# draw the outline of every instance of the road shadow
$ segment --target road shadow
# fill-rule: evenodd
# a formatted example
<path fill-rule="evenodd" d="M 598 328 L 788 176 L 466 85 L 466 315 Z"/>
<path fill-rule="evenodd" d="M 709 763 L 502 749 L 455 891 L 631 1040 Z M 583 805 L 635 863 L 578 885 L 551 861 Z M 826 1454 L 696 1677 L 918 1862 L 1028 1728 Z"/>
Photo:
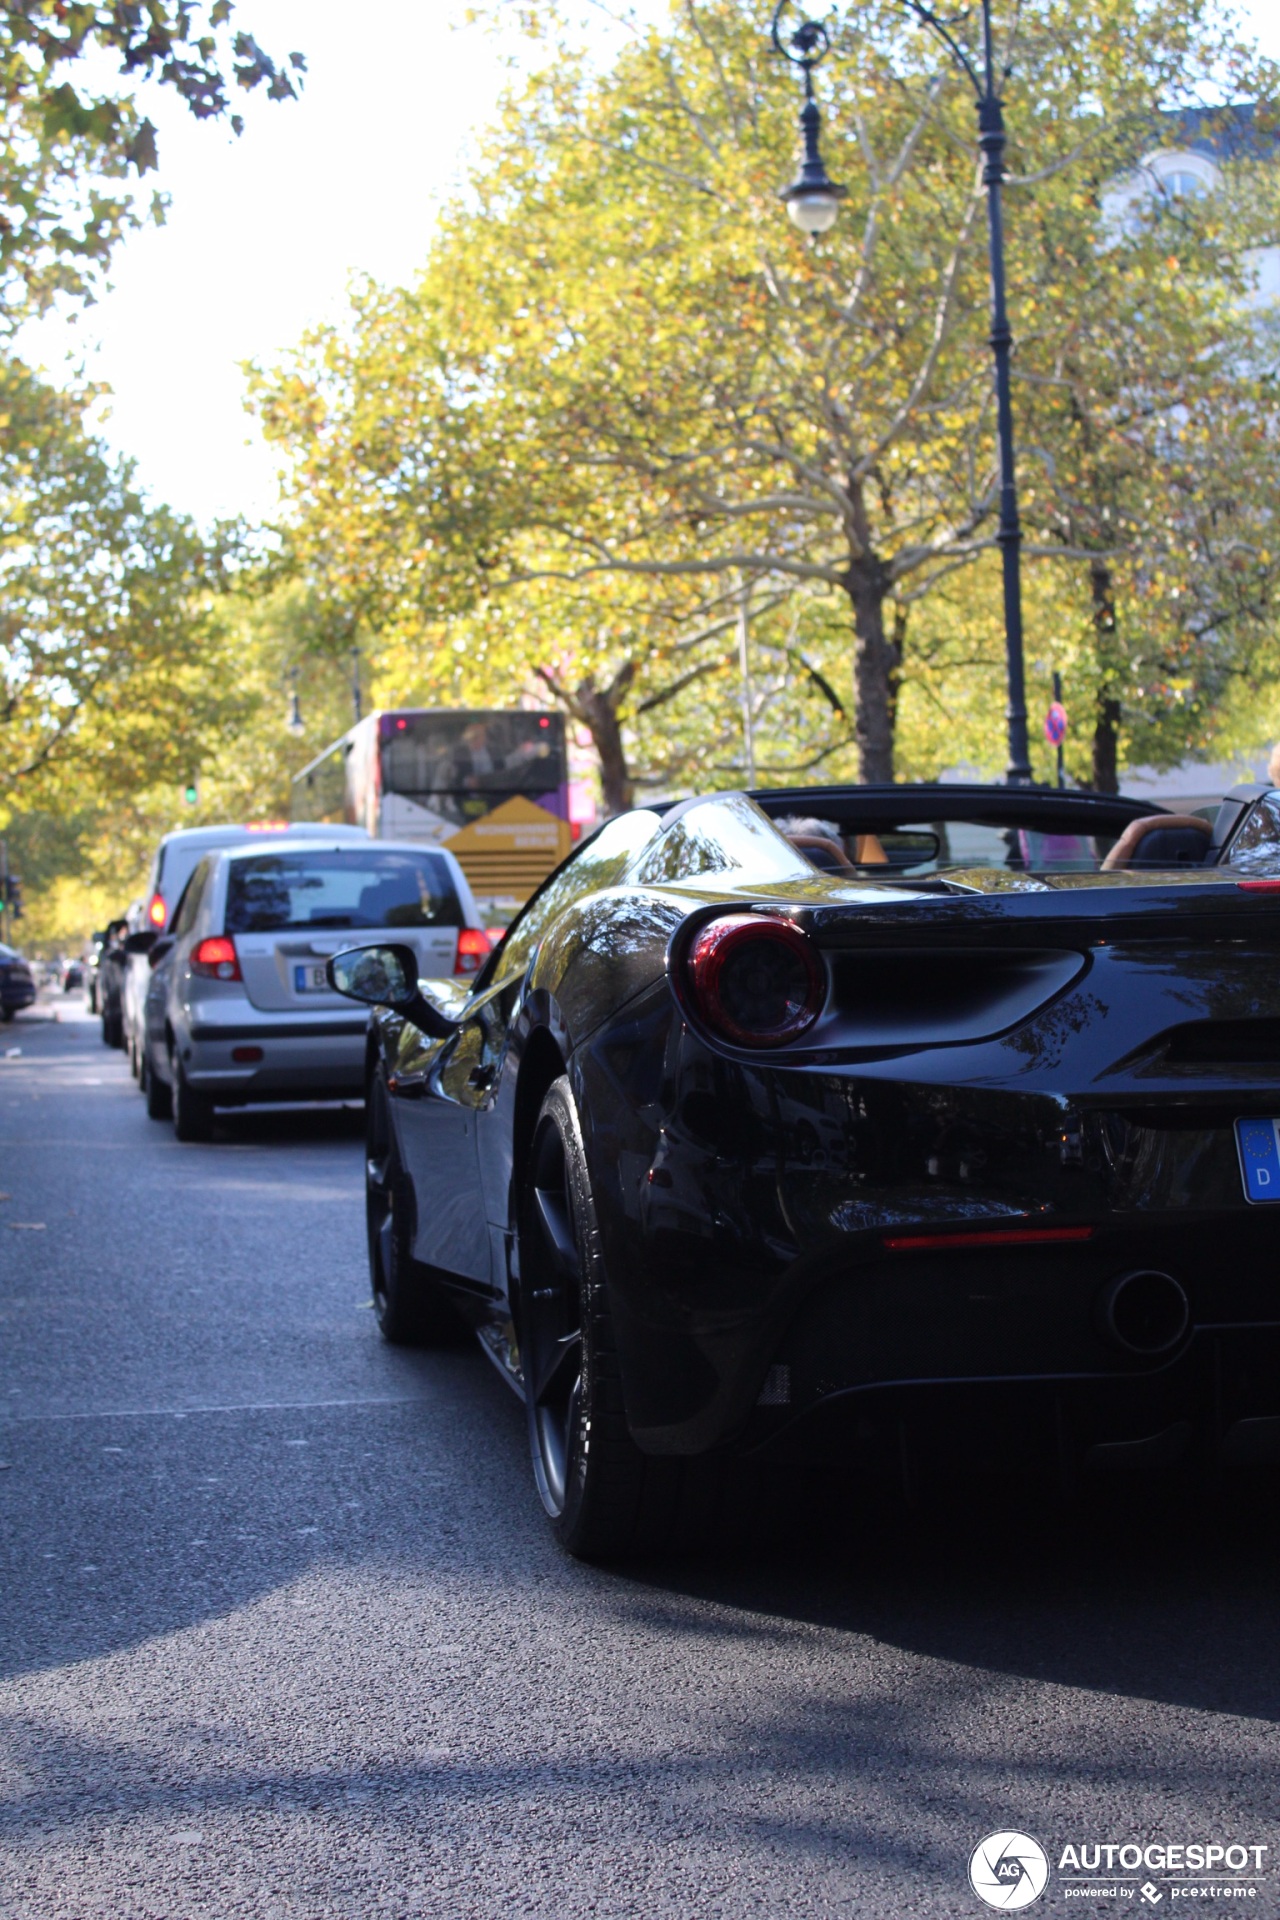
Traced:
<path fill-rule="evenodd" d="M 378 1381 L 351 1399 L 0 1421 L 0 1680 L 106 1656 L 229 1614 L 303 1580 L 315 1568 L 392 1566 L 399 1577 L 435 1574 L 454 1557 L 463 1532 L 499 1542 L 499 1558 L 523 1533 L 525 1549 L 553 1557 L 528 1473 L 523 1410 L 462 1326 L 455 1337 L 431 1352 L 386 1349 Z M 521 1504 L 507 1511 L 518 1484 Z"/>
<path fill-rule="evenodd" d="M 266 1104 L 234 1109 L 217 1109 L 215 1119 L 215 1146 L 221 1142 L 245 1145 L 305 1144 L 363 1139 L 365 1122 L 363 1101 L 341 1104 Z"/>
<path fill-rule="evenodd" d="M 773 1623 L 783 1620 L 853 1634 L 912 1653 L 996 1673 L 1272 1721 L 1280 1720 L 1280 1635 L 1276 1634 L 1280 1477 L 1162 1480 L 1134 1477 L 1066 1499 L 1048 1484 L 969 1479 L 915 1501 L 855 1496 L 836 1470 L 803 1486 L 777 1475 L 728 1474 L 713 1527 L 700 1518 L 701 1548 L 662 1563 L 627 1568 L 660 1615 L 692 1598 Z"/>

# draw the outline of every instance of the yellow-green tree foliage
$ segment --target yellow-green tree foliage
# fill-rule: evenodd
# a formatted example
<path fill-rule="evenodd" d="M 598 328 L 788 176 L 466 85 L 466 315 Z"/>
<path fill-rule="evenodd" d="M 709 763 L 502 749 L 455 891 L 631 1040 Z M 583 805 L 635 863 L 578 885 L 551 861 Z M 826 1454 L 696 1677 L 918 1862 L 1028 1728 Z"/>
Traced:
<path fill-rule="evenodd" d="M 0 809 L 71 806 L 183 777 L 203 739 L 229 736 L 244 712 L 221 601 L 227 557 L 225 543 L 205 538 L 184 517 L 149 503 L 137 489 L 130 463 L 113 458 L 85 426 L 80 399 L 49 388 L 18 362 L 0 359 L 0 725 Z"/>
<path fill-rule="evenodd" d="M 985 222 L 971 94 L 936 44 L 890 3 L 839 14 L 821 77 L 829 170 L 849 189 L 838 227 L 816 247 L 789 228 L 777 192 L 795 170 L 797 90 L 745 0 L 682 0 L 663 30 L 639 31 L 607 73 L 564 49 L 508 105 L 413 288 L 362 290 L 349 327 L 322 330 L 255 389 L 266 428 L 288 455 L 288 532 L 295 565 L 348 610 L 404 680 L 457 685 L 459 658 L 490 697 L 541 684 L 594 728 L 614 800 L 625 795 L 626 756 L 662 770 L 723 768 L 737 720 L 734 605 L 745 584 L 760 609 L 762 751 L 769 765 L 852 764 L 868 779 L 946 766 L 980 711 L 974 758 L 1002 761 L 1001 637 Z M 1167 759 L 1207 742 L 1216 693 L 1269 634 L 1272 555 L 1260 536 L 1269 510 L 1266 410 L 1274 394 L 1275 342 L 1244 317 L 1245 247 L 1271 237 L 1275 174 L 1245 153 L 1211 203 L 1167 217 L 1108 221 L 1102 197 L 1209 83 L 1257 98 L 1275 78 L 1196 0 L 1104 0 L 1088 13 L 1054 0 L 996 13 L 1009 125 L 1008 256 L 1028 552 L 1028 657 L 1072 671 L 1074 702 L 1124 747 Z"/>
<path fill-rule="evenodd" d="M 121 4 L 119 0 L 9 0 L 0 12 L 0 325 L 47 307 L 59 294 L 90 298 L 117 242 L 140 218 L 131 182 L 157 167 L 156 130 L 137 105 L 135 89 L 146 78 L 176 91 L 197 118 L 226 117 L 239 133 L 240 116 L 230 113 L 231 89 L 264 86 L 273 100 L 295 96 L 306 61 L 297 53 L 280 67 L 258 46 L 251 33 L 234 28 L 230 0 L 145 0 L 145 4 Z M 104 87 L 101 76 L 116 62 L 120 82 Z M 153 217 L 161 218 L 165 202 L 157 195 L 150 204 Z"/>
<path fill-rule="evenodd" d="M 195 705 L 171 707 L 169 681 L 122 688 L 123 702 L 151 710 L 134 754 L 107 728 L 102 756 L 57 758 L 32 784 L 10 784 L 11 805 L 0 819 L 12 869 L 22 875 L 28 912 L 16 930 L 27 943 L 67 945 L 121 912 L 141 893 L 155 844 L 168 830 L 232 820 L 287 820 L 291 777 L 352 722 L 354 670 L 344 635 L 325 626 L 322 612 L 298 586 L 247 573 L 208 601 L 209 621 L 199 630 L 196 655 L 186 663 L 180 700 L 195 692 Z M 194 804 L 185 797 L 194 782 Z M 302 730 L 290 730 L 295 714 Z"/>

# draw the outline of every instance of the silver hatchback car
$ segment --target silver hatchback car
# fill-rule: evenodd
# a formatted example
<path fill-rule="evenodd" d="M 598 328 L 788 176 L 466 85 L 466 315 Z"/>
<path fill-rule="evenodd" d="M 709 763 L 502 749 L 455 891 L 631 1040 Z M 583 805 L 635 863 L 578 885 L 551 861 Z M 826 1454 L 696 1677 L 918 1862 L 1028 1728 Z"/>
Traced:
<path fill-rule="evenodd" d="M 148 1113 L 158 1119 L 171 1113 L 179 1140 L 209 1139 L 217 1106 L 364 1096 L 366 1018 L 329 987 L 324 967 L 329 956 L 353 943 L 383 935 L 414 947 L 422 976 L 464 977 L 478 972 L 490 945 L 457 858 L 442 848 L 336 840 L 269 841 L 212 852 L 200 861 L 187 884 L 167 934 L 153 945 L 145 1010 Z"/>

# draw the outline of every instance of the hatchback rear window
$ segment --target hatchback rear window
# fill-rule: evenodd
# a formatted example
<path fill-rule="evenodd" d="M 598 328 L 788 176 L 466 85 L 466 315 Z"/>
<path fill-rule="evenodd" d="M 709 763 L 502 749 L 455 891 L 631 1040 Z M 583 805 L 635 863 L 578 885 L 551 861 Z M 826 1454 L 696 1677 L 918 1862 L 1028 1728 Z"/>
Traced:
<path fill-rule="evenodd" d="M 396 928 L 463 925 L 462 909 L 447 861 L 433 852 L 377 852 L 363 848 L 346 851 L 303 851 L 238 858 L 230 862 L 225 927 L 227 933 L 268 932 L 302 927 L 361 928 Z"/>

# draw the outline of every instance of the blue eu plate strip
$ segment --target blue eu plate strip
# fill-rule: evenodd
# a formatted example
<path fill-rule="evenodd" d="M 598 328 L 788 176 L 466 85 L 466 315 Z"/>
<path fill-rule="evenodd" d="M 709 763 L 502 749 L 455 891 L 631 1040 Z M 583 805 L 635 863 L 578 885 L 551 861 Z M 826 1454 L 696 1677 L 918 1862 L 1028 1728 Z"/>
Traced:
<path fill-rule="evenodd" d="M 1280 1202 L 1280 1124 L 1274 1119 L 1241 1119 L 1236 1122 L 1238 1147 L 1247 1198 L 1254 1202 Z"/>
<path fill-rule="evenodd" d="M 296 965 L 294 969 L 295 977 L 295 990 L 304 991 L 306 987 L 306 977 L 307 969 L 302 965 Z"/>

